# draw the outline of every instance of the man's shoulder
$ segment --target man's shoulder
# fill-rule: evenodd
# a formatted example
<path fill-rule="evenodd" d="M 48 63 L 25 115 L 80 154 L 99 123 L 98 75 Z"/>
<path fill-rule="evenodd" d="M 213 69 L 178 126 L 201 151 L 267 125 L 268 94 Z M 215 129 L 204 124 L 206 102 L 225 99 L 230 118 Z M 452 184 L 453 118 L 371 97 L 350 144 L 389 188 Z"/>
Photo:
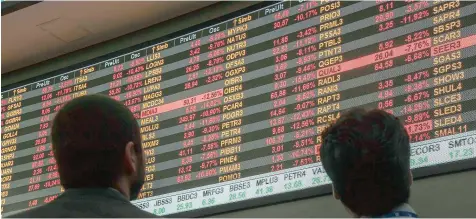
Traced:
<path fill-rule="evenodd" d="M 138 210 L 136 211 L 141 213 L 137 213 L 133 214 L 136 216 L 131 216 L 131 217 L 148 218 L 159 218 L 158 216 L 152 213 L 142 210 L 141 209 L 136 207 L 137 206 L 132 206 L 134 207 Z"/>
<path fill-rule="evenodd" d="M 26 218 L 41 217 L 42 212 L 47 212 L 44 210 L 43 209 L 48 207 L 46 205 L 44 205 L 27 210 L 4 217 L 5 218 Z"/>
<path fill-rule="evenodd" d="M 111 212 L 110 216 L 117 215 L 121 215 L 119 216 L 113 216 L 116 217 L 123 217 L 150 218 L 158 218 L 158 216 L 149 212 L 143 210 L 139 208 L 131 203 L 126 203 L 128 204 L 114 206 L 110 206 L 111 208 L 109 209 L 114 209 L 114 212 Z"/>
<path fill-rule="evenodd" d="M 9 218 L 53 218 L 73 217 L 77 218 L 98 217 L 136 218 L 158 218 L 156 215 L 142 210 L 129 202 L 95 200 L 86 200 L 56 200 L 50 203 L 22 212 L 6 217 Z"/>

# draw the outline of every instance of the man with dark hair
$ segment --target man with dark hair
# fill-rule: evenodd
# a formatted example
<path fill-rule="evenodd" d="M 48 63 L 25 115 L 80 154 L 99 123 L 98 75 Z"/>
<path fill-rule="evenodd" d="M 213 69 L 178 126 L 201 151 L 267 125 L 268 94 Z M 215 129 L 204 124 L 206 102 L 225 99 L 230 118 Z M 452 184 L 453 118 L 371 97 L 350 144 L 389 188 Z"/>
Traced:
<path fill-rule="evenodd" d="M 325 130 L 322 134 L 323 141 L 320 150 L 322 164 L 328 175 L 332 181 L 334 197 L 340 200 L 347 209 L 356 217 L 417 217 L 413 209 L 407 204 L 410 196 L 410 187 L 412 183 L 412 176 L 410 168 L 410 146 L 408 134 L 398 118 L 384 111 L 378 110 L 367 111 L 362 109 L 355 109 L 345 113 Z"/>
<path fill-rule="evenodd" d="M 88 217 L 126 217 L 133 218 L 156 217 L 156 215 L 143 211 L 129 202 L 136 199 L 144 182 L 145 172 L 144 168 L 145 162 L 142 147 L 139 127 L 132 113 L 122 104 L 104 95 L 89 95 L 74 99 L 64 105 L 54 118 L 52 128 L 52 147 L 57 164 L 61 183 L 65 190 L 56 200 L 44 205 L 12 216 L 22 218 L 37 218 L 52 217 L 56 218 L 69 217 L 81 218 Z"/>

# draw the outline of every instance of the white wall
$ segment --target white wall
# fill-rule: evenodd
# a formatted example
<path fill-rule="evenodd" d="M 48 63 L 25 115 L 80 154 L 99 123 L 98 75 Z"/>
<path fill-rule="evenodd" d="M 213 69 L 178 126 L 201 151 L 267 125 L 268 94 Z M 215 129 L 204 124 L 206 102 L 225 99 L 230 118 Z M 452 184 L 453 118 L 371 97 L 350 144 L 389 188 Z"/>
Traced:
<path fill-rule="evenodd" d="M 450 217 L 455 218 L 476 217 L 476 170 L 431 177 L 415 181 L 412 187 L 410 203 L 417 212 L 420 217 Z M 211 216 L 214 217 L 237 218 L 259 217 L 264 218 L 287 218 L 292 217 L 296 218 L 319 217 L 350 217 L 342 206 L 340 202 L 332 198 L 331 195 L 326 196 L 295 201 L 286 203 L 227 213 Z"/>

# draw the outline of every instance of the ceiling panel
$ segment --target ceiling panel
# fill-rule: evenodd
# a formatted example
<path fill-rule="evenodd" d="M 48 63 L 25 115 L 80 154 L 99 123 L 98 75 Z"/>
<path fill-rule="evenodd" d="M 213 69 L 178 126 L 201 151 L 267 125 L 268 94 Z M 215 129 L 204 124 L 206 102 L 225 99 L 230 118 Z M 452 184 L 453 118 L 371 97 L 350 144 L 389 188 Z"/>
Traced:
<path fill-rule="evenodd" d="M 89 1 L 79 2 L 65 1 L 61 2 L 55 1 L 48 1 L 35 4 L 15 12 L 2 16 L 2 41 L 1 70 L 2 74 L 34 64 L 120 36 L 147 27 L 212 4 L 217 1 L 163 1 L 97 2 Z"/>

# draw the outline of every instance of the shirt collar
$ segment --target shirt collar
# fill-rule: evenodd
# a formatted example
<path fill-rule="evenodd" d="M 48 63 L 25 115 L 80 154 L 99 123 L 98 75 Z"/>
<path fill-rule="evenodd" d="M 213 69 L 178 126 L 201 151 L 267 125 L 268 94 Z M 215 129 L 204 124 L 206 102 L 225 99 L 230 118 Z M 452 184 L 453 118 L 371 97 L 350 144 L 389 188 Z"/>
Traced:
<path fill-rule="evenodd" d="M 416 213 L 414 210 L 409 204 L 405 203 L 392 210 L 392 212 L 397 211 L 401 211 L 413 213 L 417 214 Z"/>
<path fill-rule="evenodd" d="M 393 209 L 391 212 L 396 212 L 400 211 L 403 212 L 407 212 L 411 213 L 416 214 L 416 213 L 412 207 L 409 204 L 405 203 L 404 203 L 399 206 Z M 365 216 L 360 217 L 363 218 L 370 218 L 372 217 Z"/>
<path fill-rule="evenodd" d="M 74 196 L 78 195 L 83 196 L 85 195 L 90 196 L 107 196 L 112 198 L 130 202 L 125 196 L 116 189 L 112 188 L 69 188 L 71 189 L 66 189 L 62 196 L 68 196 L 72 195 Z"/>

